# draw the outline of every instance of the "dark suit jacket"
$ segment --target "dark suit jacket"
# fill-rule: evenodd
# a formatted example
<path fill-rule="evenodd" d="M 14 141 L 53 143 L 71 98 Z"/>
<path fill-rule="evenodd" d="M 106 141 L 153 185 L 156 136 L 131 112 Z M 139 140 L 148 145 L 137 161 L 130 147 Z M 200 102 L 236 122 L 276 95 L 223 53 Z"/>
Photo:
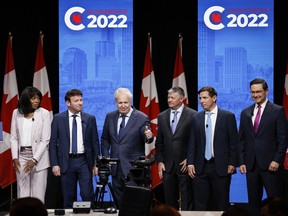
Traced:
<path fill-rule="evenodd" d="M 174 134 L 172 134 L 170 123 L 170 114 L 171 110 L 170 108 L 162 112 L 158 116 L 158 127 L 156 143 L 156 159 L 157 163 L 162 162 L 165 164 L 165 168 L 166 172 L 170 172 L 174 162 L 175 164 L 179 164 L 187 158 L 187 153 L 188 143 L 192 121 L 192 117 L 198 112 L 188 107 L 184 107 L 181 116 L 179 120 Z"/>
<path fill-rule="evenodd" d="M 224 110 L 218 108 L 218 112 L 215 125 L 214 134 L 214 143 L 213 145 L 215 165 L 216 170 L 219 176 L 227 176 L 227 169 L 229 165 L 237 166 L 237 137 L 238 133 L 235 115 L 231 112 Z M 189 141 L 187 165 L 195 165 L 196 175 L 202 173 L 205 160 L 205 148 L 206 144 L 205 131 L 205 110 L 197 114 L 193 117 L 191 131 L 191 137 Z"/>
<path fill-rule="evenodd" d="M 58 165 L 61 169 L 61 173 L 65 173 L 67 169 L 68 165 L 70 144 L 69 129 L 69 117 L 68 110 L 61 113 L 55 115 L 52 122 L 51 137 L 49 146 L 50 156 L 50 162 L 52 167 Z M 99 144 L 99 140 L 98 133 L 95 116 L 82 112 L 81 113 L 82 127 L 84 147 L 85 149 L 85 153 L 91 173 L 96 160 L 100 153 Z"/>
<path fill-rule="evenodd" d="M 260 124 L 259 124 L 256 136 L 253 131 L 253 124 L 251 119 L 253 114 L 254 108 L 254 104 L 249 107 L 245 109 L 241 112 L 240 121 L 238 151 L 239 149 L 239 165 L 246 165 L 247 170 L 251 170 L 255 162 L 255 161 L 262 170 L 267 170 L 271 161 L 275 161 L 281 165 L 283 164 L 284 157 L 287 147 L 287 123 L 284 108 L 268 101 L 261 117 Z"/>
<path fill-rule="evenodd" d="M 140 156 L 145 156 L 145 144 L 146 138 L 145 133 L 145 125 L 150 129 L 150 121 L 147 115 L 133 108 L 133 111 L 125 127 L 125 133 L 121 139 L 119 139 L 117 131 L 117 126 L 119 115 L 118 109 L 107 114 L 105 120 L 102 133 L 101 140 L 101 144 L 102 156 L 120 159 L 121 166 L 124 176 L 127 176 L 129 172 L 133 167 L 130 162 L 130 161 L 139 159 Z M 112 164 L 111 171 L 113 177 L 116 173 L 116 166 Z M 153 137 L 151 140 L 155 139 Z"/>

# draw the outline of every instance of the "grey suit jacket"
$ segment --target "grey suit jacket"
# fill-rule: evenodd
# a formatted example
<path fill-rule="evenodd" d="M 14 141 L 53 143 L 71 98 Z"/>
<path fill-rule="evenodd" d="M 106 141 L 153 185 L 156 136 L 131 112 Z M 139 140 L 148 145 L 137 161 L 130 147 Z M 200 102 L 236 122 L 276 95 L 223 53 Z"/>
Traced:
<path fill-rule="evenodd" d="M 190 134 L 190 130 L 192 122 L 192 117 L 198 112 L 188 107 L 184 107 L 181 116 L 179 120 L 174 134 L 172 134 L 170 123 L 170 113 L 171 109 L 170 108 L 162 112 L 158 116 L 158 128 L 156 142 L 155 147 L 156 145 L 156 161 L 165 163 L 165 171 L 169 173 L 174 163 L 179 164 L 187 158 L 188 142 Z"/>
<path fill-rule="evenodd" d="M 253 129 L 253 124 L 251 119 L 253 114 L 254 104 L 248 107 L 242 111 L 240 117 L 239 140 L 238 145 L 239 161 L 239 165 L 246 164 L 247 170 L 251 170 L 255 162 L 258 164 L 261 169 L 266 170 L 269 168 L 269 164 L 274 161 L 282 165 L 287 147 L 287 122 L 285 114 L 283 107 L 272 103 L 268 101 L 263 112 L 258 129 L 257 133 L 255 135 Z"/>
<path fill-rule="evenodd" d="M 224 110 L 218 108 L 218 112 L 215 125 L 214 134 L 214 144 L 213 144 L 215 167 L 217 172 L 219 176 L 224 176 L 228 175 L 227 170 L 229 165 L 237 166 L 237 137 L 238 133 L 235 115 L 232 112 Z M 192 125 L 191 130 L 191 137 L 189 141 L 187 164 L 195 166 L 196 174 L 200 174 L 203 170 L 205 158 L 206 137 L 205 136 L 205 111 L 202 111 L 194 116 Z"/>
<path fill-rule="evenodd" d="M 49 147 L 50 158 L 50 162 L 52 167 L 58 165 L 61 169 L 61 173 L 65 173 L 68 167 L 69 153 L 70 148 L 69 123 L 69 117 L 68 110 L 63 112 L 55 115 L 52 122 L 51 137 Z M 94 165 L 100 153 L 99 146 L 99 140 L 98 133 L 95 116 L 82 112 L 81 113 L 82 128 L 83 138 L 83 142 L 86 156 L 91 173 Z"/>

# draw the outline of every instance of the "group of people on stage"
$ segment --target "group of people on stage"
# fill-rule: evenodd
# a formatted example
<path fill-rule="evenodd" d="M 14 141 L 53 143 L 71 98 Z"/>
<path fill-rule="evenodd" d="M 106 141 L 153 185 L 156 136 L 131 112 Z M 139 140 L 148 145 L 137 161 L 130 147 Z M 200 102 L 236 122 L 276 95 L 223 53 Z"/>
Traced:
<path fill-rule="evenodd" d="M 163 181 L 164 196 L 166 204 L 178 210 L 208 210 L 223 211 L 228 209 L 230 205 L 229 199 L 231 179 L 238 166 L 241 173 L 246 175 L 249 204 L 255 215 L 260 213 L 264 186 L 268 197 L 283 197 L 281 171 L 287 147 L 287 123 L 284 108 L 267 100 L 268 86 L 265 80 L 257 78 L 250 82 L 250 92 L 254 103 L 241 112 L 240 126 L 238 131 L 235 115 L 228 110 L 224 110 L 217 106 L 217 91 L 211 86 L 202 87 L 198 92 L 199 98 L 203 111 L 196 111 L 184 105 L 185 91 L 180 87 L 173 87 L 168 90 L 167 102 L 169 108 L 158 114 L 158 124 L 157 135 L 151 132 L 149 117 L 132 106 L 132 92 L 126 88 L 119 88 L 115 91 L 114 96 L 117 109 L 107 114 L 105 119 L 100 145 L 96 117 L 82 111 L 83 105 L 82 92 L 78 89 L 70 89 L 65 96 L 65 101 L 68 109 L 54 116 L 51 124 L 49 112 L 40 106 L 42 95 L 36 87 L 26 87 L 20 95 L 18 107 L 14 110 L 11 125 L 11 151 L 17 178 L 17 189 L 18 197 L 35 196 L 44 202 L 47 181 L 48 167 L 52 166 L 52 171 L 55 176 L 61 176 L 61 180 L 63 200 L 63 208 L 72 208 L 73 202 L 77 200 L 77 183 L 79 181 L 81 201 L 93 201 L 93 189 L 92 176 L 98 175 L 97 159 L 100 155 L 109 158 L 119 158 L 119 163 L 111 165 L 112 186 L 117 202 L 121 206 L 125 184 L 136 185 L 133 179 L 127 179 L 128 171 L 133 168 L 130 162 L 137 159 L 145 154 L 145 144 L 153 142 L 155 137 L 156 153 L 155 160 L 157 164 L 159 176 Z"/>

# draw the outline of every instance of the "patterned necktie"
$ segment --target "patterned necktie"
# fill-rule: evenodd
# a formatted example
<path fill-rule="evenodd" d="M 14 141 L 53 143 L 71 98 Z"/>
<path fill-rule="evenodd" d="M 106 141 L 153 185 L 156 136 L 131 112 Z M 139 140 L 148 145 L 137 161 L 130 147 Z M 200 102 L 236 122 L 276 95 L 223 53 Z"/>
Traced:
<path fill-rule="evenodd" d="M 258 109 L 254 122 L 254 127 L 253 127 L 255 135 L 257 132 L 260 120 L 261 112 L 261 105 L 258 105 L 257 109 L 258 107 Z"/>
<path fill-rule="evenodd" d="M 178 111 L 173 111 L 174 115 L 171 126 L 172 130 L 173 135 L 175 131 L 177 126 L 178 121 L 177 117 Z"/>
<path fill-rule="evenodd" d="M 211 112 L 207 112 L 208 116 L 207 115 L 206 130 L 206 143 L 205 154 L 205 158 L 208 160 L 210 160 L 212 156 L 212 150 L 211 152 L 212 145 L 211 140 L 212 142 L 212 127 L 211 114 L 212 114 Z"/>
<path fill-rule="evenodd" d="M 121 115 L 122 119 L 122 122 L 121 122 L 118 135 L 120 139 L 123 137 L 125 130 L 125 121 L 126 115 Z"/>
<path fill-rule="evenodd" d="M 77 124 L 76 119 L 77 115 L 72 115 L 73 117 L 72 132 L 72 152 L 73 154 L 77 154 L 78 150 L 77 149 Z"/>

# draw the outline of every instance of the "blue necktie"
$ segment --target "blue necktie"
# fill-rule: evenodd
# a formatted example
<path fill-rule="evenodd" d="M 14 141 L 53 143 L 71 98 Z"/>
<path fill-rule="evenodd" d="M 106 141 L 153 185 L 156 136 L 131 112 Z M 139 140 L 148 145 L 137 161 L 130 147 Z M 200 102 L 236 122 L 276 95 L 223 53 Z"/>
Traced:
<path fill-rule="evenodd" d="M 72 152 L 73 154 L 77 154 L 78 150 L 77 152 L 77 124 L 76 119 L 77 115 L 72 115 L 73 117 L 72 132 Z"/>
<path fill-rule="evenodd" d="M 212 127 L 211 114 L 212 114 L 211 112 L 207 112 L 208 116 L 207 115 L 206 130 L 206 143 L 205 154 L 205 158 L 208 160 L 210 160 L 212 156 L 212 150 L 211 152 L 212 145 L 211 140 L 212 142 Z"/>
<path fill-rule="evenodd" d="M 121 122 L 118 135 L 120 139 L 122 138 L 125 132 L 125 121 L 126 115 L 121 115 L 122 119 L 122 122 Z"/>
<path fill-rule="evenodd" d="M 177 124 L 178 122 L 176 121 L 178 121 L 177 117 L 178 111 L 173 111 L 174 115 L 174 117 L 172 121 L 172 122 L 171 126 L 173 135 L 176 129 Z"/>

